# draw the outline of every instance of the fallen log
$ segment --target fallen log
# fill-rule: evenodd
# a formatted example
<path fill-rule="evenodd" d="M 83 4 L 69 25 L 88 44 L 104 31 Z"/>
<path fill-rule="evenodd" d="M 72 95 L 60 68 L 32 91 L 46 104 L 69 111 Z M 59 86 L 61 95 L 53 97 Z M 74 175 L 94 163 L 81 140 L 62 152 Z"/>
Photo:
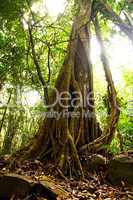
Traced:
<path fill-rule="evenodd" d="M 4 175 L 0 175 L 0 199 L 3 199 L 10 200 L 11 198 L 22 199 L 26 198 L 28 196 L 34 196 L 34 198 L 34 199 L 38 199 L 35 197 L 40 196 L 38 197 L 43 197 L 49 200 L 56 200 L 57 198 L 57 196 L 66 195 L 66 192 L 59 186 L 57 186 L 57 183 L 55 183 L 49 178 L 45 176 L 39 181 L 35 181 L 30 178 L 30 177 L 18 175 L 16 174 L 2 174 Z"/>
<path fill-rule="evenodd" d="M 13 196 L 15 196 L 17 198 L 23 198 L 27 196 L 30 192 L 31 188 L 31 183 L 23 178 L 17 175 L 1 175 L 0 178 L 0 199 L 9 199 Z"/>

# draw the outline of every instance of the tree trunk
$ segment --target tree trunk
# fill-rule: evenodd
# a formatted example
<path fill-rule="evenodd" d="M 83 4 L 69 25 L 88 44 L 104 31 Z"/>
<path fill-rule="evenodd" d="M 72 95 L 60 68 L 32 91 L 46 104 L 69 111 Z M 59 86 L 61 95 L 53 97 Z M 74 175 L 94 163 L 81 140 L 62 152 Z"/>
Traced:
<path fill-rule="evenodd" d="M 16 126 L 15 122 L 17 121 L 14 120 L 14 116 L 13 112 L 14 113 L 13 109 L 9 108 L 8 124 L 8 126 L 5 134 L 3 143 L 2 152 L 4 154 L 10 154 L 11 152 L 11 148 L 13 139 L 16 132 Z"/>
<path fill-rule="evenodd" d="M 5 109 L 3 114 L 0 126 L 0 133 L 1 133 L 5 119 L 7 111 L 7 109 L 11 99 L 12 93 L 10 93 L 9 96 Z"/>
<path fill-rule="evenodd" d="M 93 147 L 93 141 L 94 141 L 101 136 L 101 130 L 97 122 L 95 114 L 94 104 L 93 81 L 93 72 L 91 63 L 90 58 L 90 32 L 91 10 L 92 4 L 91 0 L 84 0 L 80 2 L 80 8 L 78 14 L 74 20 L 70 37 L 70 41 L 68 45 L 67 54 L 64 63 L 62 67 L 55 85 L 55 87 L 58 91 L 60 95 L 68 97 L 68 92 L 71 96 L 71 98 L 63 98 L 60 104 L 59 102 L 51 108 L 48 109 L 48 112 L 56 113 L 60 114 L 59 119 L 46 117 L 40 127 L 36 136 L 30 144 L 19 152 L 18 151 L 18 155 L 21 159 L 38 158 L 45 161 L 45 162 L 54 164 L 56 166 L 60 167 L 65 174 L 80 175 L 82 178 L 84 175 L 80 160 L 80 156 L 79 152 L 83 146 L 91 143 Z M 56 97 L 55 91 L 53 91 L 49 99 L 51 104 L 55 101 Z M 88 153 L 88 149 L 86 147 L 83 153 Z M 74 116 L 76 112 L 77 116 Z M 69 116 L 66 114 L 71 114 Z M 113 121 L 114 123 L 118 121 Z M 108 137 L 110 133 L 109 131 Z M 64 106 L 60 105 L 63 104 Z"/>

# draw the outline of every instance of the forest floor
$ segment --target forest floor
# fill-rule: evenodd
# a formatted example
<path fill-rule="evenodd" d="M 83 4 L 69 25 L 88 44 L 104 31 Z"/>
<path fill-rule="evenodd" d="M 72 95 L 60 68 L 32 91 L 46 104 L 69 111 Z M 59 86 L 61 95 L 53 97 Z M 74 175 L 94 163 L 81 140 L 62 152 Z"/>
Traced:
<path fill-rule="evenodd" d="M 44 178 L 48 177 L 48 181 L 49 183 L 51 179 L 52 181 L 52 186 L 48 185 L 54 192 L 58 194 L 57 200 L 64 200 L 62 199 L 73 200 L 132 200 L 133 198 L 133 187 L 128 187 L 123 183 L 119 186 L 114 186 L 107 182 L 107 181 L 104 177 L 104 172 L 100 172 L 96 174 L 88 172 L 84 181 L 79 181 L 79 180 L 63 178 L 59 177 L 59 171 L 55 169 L 54 172 L 58 171 L 57 172 L 57 174 L 51 175 L 50 174 L 44 166 L 40 161 L 36 160 L 34 161 L 26 161 L 22 164 L 11 170 L 1 162 L 0 163 L 0 175 L 9 174 L 15 174 L 19 175 L 23 177 L 29 177 L 34 181 L 38 181 L 38 182 Z M 46 198 L 40 196 L 35 194 L 32 198 L 27 196 L 24 200 L 33 199 L 41 200 L 46 199 Z M 12 200 L 16 198 L 11 198 Z M 48 198 L 48 199 L 53 200 L 49 198 Z"/>

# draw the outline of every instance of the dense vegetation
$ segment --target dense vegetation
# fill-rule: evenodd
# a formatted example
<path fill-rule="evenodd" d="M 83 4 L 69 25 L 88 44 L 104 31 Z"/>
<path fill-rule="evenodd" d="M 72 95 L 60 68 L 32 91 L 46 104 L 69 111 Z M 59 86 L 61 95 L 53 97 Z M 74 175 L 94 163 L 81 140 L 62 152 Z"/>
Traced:
<path fill-rule="evenodd" d="M 41 1 L 37 0 L 28 1 L 26 0 L 22 1 L 18 0 L 8 1 L 1 0 L 0 11 L 0 94 L 1 98 L 0 107 L 0 116 L 1 120 L 0 125 L 0 154 L 10 154 L 15 153 L 19 148 L 23 149 L 19 156 L 24 158 L 37 157 L 52 162 L 57 161 L 58 165 L 66 172 L 70 166 L 67 165 L 74 162 L 73 167 L 76 162 L 80 172 L 83 176 L 79 153 L 87 149 L 84 145 L 88 145 L 89 152 L 93 151 L 95 152 L 103 150 L 108 152 L 115 153 L 132 149 L 133 145 L 132 102 L 132 91 L 133 77 L 132 70 L 128 68 L 128 63 L 123 66 L 115 66 L 120 68 L 119 73 L 121 73 L 121 83 L 115 84 L 112 66 L 111 53 L 114 50 L 110 47 L 112 37 L 117 37 L 124 41 L 129 40 L 132 46 L 133 40 L 133 2 L 127 0 L 85 1 L 71 0 L 67 1 L 65 11 L 56 17 L 51 17 L 47 11 L 40 12 Z M 83 96 L 83 89 L 84 84 L 90 92 L 94 92 L 89 101 L 93 107 L 85 107 L 90 113 L 95 115 L 88 122 L 81 116 L 84 108 L 74 108 L 79 99 L 74 102 L 74 106 L 70 107 L 69 111 L 81 112 L 79 118 L 69 119 L 63 118 L 56 120 L 53 116 L 50 120 L 43 116 L 48 110 L 46 106 L 55 99 L 53 88 L 55 84 L 59 92 L 65 92 L 80 91 Z M 99 42 L 101 50 L 101 55 L 90 59 L 90 47 L 96 37 Z M 102 62 L 105 74 L 99 75 L 98 69 Z M 53 110 L 60 112 L 63 110 L 57 104 Z M 62 102 L 66 105 L 70 103 L 66 99 Z M 41 136 L 37 137 L 35 135 L 38 131 Z M 29 149 L 29 143 L 32 139 L 33 147 L 31 143 Z M 80 73 L 83 73 L 83 78 L 80 77 Z M 42 137 L 44 141 L 41 145 Z M 71 172 L 74 173 L 74 168 Z M 74 97 L 72 96 L 71 102 Z"/>

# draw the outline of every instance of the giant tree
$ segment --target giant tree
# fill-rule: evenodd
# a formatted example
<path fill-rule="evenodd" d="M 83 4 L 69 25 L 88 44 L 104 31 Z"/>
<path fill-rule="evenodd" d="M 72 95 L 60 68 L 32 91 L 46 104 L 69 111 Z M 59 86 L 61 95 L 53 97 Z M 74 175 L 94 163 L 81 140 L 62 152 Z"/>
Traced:
<path fill-rule="evenodd" d="M 127 25 L 104 1 L 79 0 L 81 1 L 75 1 L 76 9 L 76 15 L 74 18 L 71 31 L 66 54 L 64 59 L 64 63 L 61 68 L 56 82 L 55 87 L 59 94 L 58 99 L 55 89 L 47 95 L 49 95 L 47 104 L 47 113 L 58 113 L 59 118 L 52 116 L 46 116 L 35 137 L 29 144 L 18 152 L 18 156 L 20 156 L 20 160 L 32 158 L 33 159 L 37 158 L 48 163 L 50 163 L 59 168 L 66 174 L 70 173 L 77 174 L 77 171 L 82 178 L 84 175 L 81 160 L 82 155 L 93 151 L 96 152 L 100 150 L 103 146 L 103 144 L 110 144 L 114 135 L 118 121 L 120 112 L 117 100 L 117 95 L 112 77 L 108 60 L 101 32 L 100 23 L 105 18 L 110 19 L 123 30 L 132 41 L 132 37 L 131 33 L 133 30 L 131 25 Z M 105 130 L 101 130 L 95 114 L 95 107 L 93 83 L 93 69 L 90 58 L 90 49 L 91 27 L 95 27 L 95 32 L 101 48 L 101 60 L 104 70 L 107 83 L 107 89 L 110 108 L 110 112 L 108 118 L 108 124 Z M 29 31 L 28 31 L 32 57 L 37 68 L 39 67 L 34 44 L 31 27 L 29 22 Z"/>

